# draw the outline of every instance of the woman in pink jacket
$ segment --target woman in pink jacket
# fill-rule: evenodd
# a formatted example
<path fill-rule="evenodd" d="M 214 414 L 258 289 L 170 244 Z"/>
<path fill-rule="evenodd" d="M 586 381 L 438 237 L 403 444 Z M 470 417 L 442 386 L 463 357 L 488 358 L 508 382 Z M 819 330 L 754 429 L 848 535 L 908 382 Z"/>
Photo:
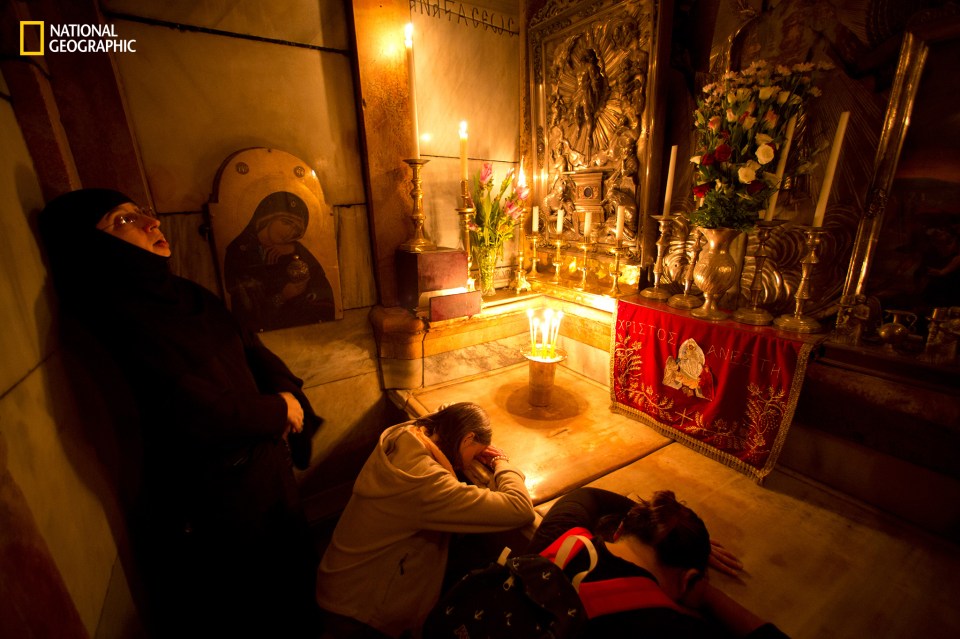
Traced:
<path fill-rule="evenodd" d="M 440 595 L 451 537 L 453 533 L 489 533 L 520 528 L 531 524 L 536 517 L 522 475 L 498 448 L 491 446 L 492 432 L 486 412 L 474 403 L 457 403 L 425 417 L 388 428 L 358 476 L 351 499 L 340 518 L 318 570 L 317 600 L 327 614 L 327 637 L 397 637 L 418 628 Z M 461 471 L 474 483 L 462 482 L 456 472 Z"/>

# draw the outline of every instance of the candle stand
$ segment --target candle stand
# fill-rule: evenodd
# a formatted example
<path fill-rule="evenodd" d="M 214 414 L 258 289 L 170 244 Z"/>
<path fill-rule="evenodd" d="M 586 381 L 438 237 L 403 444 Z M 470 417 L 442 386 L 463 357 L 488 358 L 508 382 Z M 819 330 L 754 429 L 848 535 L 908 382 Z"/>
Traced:
<path fill-rule="evenodd" d="M 766 247 L 766 243 L 774 229 L 784 223 L 784 220 L 771 220 L 759 219 L 757 223 L 757 246 L 754 256 L 755 268 L 750 288 L 750 305 L 739 309 L 733 314 L 732 319 L 738 322 L 753 325 L 768 325 L 773 321 L 773 317 L 767 310 L 758 307 L 760 293 L 763 287 L 762 282 L 763 267 L 770 255 Z"/>
<path fill-rule="evenodd" d="M 528 400 L 531 405 L 537 407 L 544 407 L 549 406 L 555 382 L 556 369 L 559 363 L 566 359 L 566 353 L 561 349 L 555 349 L 555 356 L 551 357 L 534 355 L 530 353 L 523 353 L 528 362 L 528 385 L 529 389 Z"/>
<path fill-rule="evenodd" d="M 511 286 L 515 291 L 516 295 L 525 290 L 530 290 L 531 286 L 528 282 L 525 276 L 524 257 L 525 236 L 523 222 L 524 224 L 524 210 L 521 208 L 516 227 L 518 231 L 517 268 L 514 281 Z"/>
<path fill-rule="evenodd" d="M 585 237 L 584 240 L 576 245 L 581 252 L 581 264 L 578 270 L 581 270 L 581 278 L 579 284 L 575 287 L 575 290 L 586 290 L 587 286 L 587 254 L 590 245 Z"/>
<path fill-rule="evenodd" d="M 552 264 L 555 270 L 554 276 L 550 281 L 554 284 L 560 284 L 561 280 L 560 276 L 560 272 L 562 264 L 562 258 L 561 249 L 563 241 L 561 235 L 558 234 L 553 243 L 555 247 L 555 252 Z"/>
<path fill-rule="evenodd" d="M 468 190 L 467 180 L 460 180 L 461 190 L 459 197 L 459 205 L 456 209 L 459 218 L 460 238 L 462 247 L 466 253 L 467 265 L 467 276 L 468 290 L 474 290 L 471 274 L 472 266 L 472 250 L 468 222 L 475 212 L 474 206 Z"/>
<path fill-rule="evenodd" d="M 414 235 L 400 246 L 401 250 L 413 252 L 436 251 L 436 244 L 428 239 L 424 230 L 423 196 L 421 172 L 423 167 L 429 160 L 417 158 L 403 160 L 412 168 L 412 176 L 411 180 L 413 187 L 410 193 L 413 199 L 413 210 L 411 215 L 414 225 Z"/>
<path fill-rule="evenodd" d="M 539 281 L 539 277 L 537 267 L 539 260 L 539 255 L 537 250 L 537 246 L 540 241 L 539 233 L 534 232 L 531 238 L 532 250 L 531 267 L 529 275 L 527 277 L 528 282 Z"/>
<path fill-rule="evenodd" d="M 801 278 L 795 294 L 795 310 L 793 314 L 785 314 L 773 321 L 776 326 L 787 331 L 802 333 L 818 333 L 822 328 L 817 320 L 803 314 L 803 308 L 806 300 L 810 298 L 811 275 L 815 266 L 819 261 L 818 251 L 825 230 L 817 225 L 807 227 L 800 227 L 806 236 L 807 255 L 801 260 Z"/>
<path fill-rule="evenodd" d="M 656 244 L 657 248 L 657 257 L 653 268 L 654 282 L 652 287 L 647 287 L 640 291 L 640 295 L 646 298 L 662 301 L 668 300 L 670 296 L 669 292 L 659 287 L 664 269 L 664 259 L 668 249 L 671 230 L 670 226 L 674 217 L 667 215 L 650 216 L 659 221 L 660 234 Z"/>
<path fill-rule="evenodd" d="M 614 257 L 614 270 L 612 274 L 613 281 L 610 289 L 607 294 L 612 297 L 619 297 L 621 294 L 621 290 L 619 285 L 620 275 L 620 255 L 623 249 L 621 240 L 617 240 L 614 246 L 609 249 L 609 250 Z"/>
<path fill-rule="evenodd" d="M 668 301 L 668 305 L 674 308 L 687 309 L 687 310 L 697 308 L 704 303 L 703 299 L 690 293 L 693 283 L 693 275 L 695 267 L 702 249 L 702 236 L 696 228 L 694 232 L 696 235 L 692 251 L 692 256 L 685 270 L 683 287 L 683 293 L 671 296 Z"/>

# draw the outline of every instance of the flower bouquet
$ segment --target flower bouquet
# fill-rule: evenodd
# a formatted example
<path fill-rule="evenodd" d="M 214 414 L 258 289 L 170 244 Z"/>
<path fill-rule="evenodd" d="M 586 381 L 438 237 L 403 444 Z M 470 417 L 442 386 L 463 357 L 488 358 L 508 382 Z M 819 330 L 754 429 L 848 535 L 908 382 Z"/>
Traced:
<path fill-rule="evenodd" d="M 469 230 L 474 263 L 478 265 L 480 277 L 480 288 L 483 295 L 492 295 L 494 291 L 493 275 L 497 260 L 502 256 L 504 242 L 513 237 L 514 229 L 521 215 L 524 203 L 529 195 L 529 189 L 524 183 L 514 184 L 514 169 L 509 170 L 498 189 L 494 188 L 493 168 L 491 163 L 484 163 L 481 169 L 472 181 L 472 194 L 475 210 L 473 218 L 466 223 Z"/>
<path fill-rule="evenodd" d="M 690 216 L 691 223 L 707 228 L 730 228 L 745 231 L 753 227 L 771 195 L 779 189 L 797 115 L 803 110 L 809 98 L 820 95 L 820 91 L 813 85 L 812 76 L 815 71 L 831 68 L 828 64 L 803 63 L 790 66 L 772 65 L 760 59 L 741 72 L 726 72 L 719 81 L 705 86 L 694 115 L 698 154 L 690 159 L 696 165 L 693 192 L 700 205 Z"/>

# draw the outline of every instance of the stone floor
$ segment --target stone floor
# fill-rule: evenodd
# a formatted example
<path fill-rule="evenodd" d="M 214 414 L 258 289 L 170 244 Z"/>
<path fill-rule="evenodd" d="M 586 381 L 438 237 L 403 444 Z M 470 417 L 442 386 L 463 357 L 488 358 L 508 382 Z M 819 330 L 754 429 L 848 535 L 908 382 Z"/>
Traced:
<path fill-rule="evenodd" d="M 761 486 L 748 477 L 658 434 L 634 420 L 610 411 L 609 388 L 561 367 L 550 408 L 534 408 L 527 403 L 526 366 L 521 364 L 448 384 L 411 391 L 399 398 L 413 415 L 438 409 L 441 404 L 472 400 L 486 407 L 494 423 L 494 443 L 500 446 L 526 471 L 530 492 L 542 511 L 549 508 L 550 500 L 578 485 L 589 484 L 627 494 L 646 496 L 659 489 L 670 489 L 703 517 L 713 537 L 740 556 L 746 567 L 741 579 L 713 576 L 722 589 L 796 638 L 853 637 L 960 637 L 960 547 L 785 469 L 777 468 Z"/>

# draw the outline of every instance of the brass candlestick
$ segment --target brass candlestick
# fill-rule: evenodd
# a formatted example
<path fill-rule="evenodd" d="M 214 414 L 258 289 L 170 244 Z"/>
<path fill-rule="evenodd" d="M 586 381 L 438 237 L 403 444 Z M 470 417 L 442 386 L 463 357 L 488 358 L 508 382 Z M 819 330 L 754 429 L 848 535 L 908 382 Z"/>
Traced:
<path fill-rule="evenodd" d="M 412 176 L 411 180 L 413 187 L 410 193 L 413 199 L 413 211 L 411 215 L 414 225 L 414 234 L 410 239 L 400 245 L 400 249 L 412 252 L 436 251 L 436 245 L 427 237 L 424 229 L 423 196 L 421 172 L 422 168 L 429 160 L 417 158 L 403 160 L 412 168 Z"/>
<path fill-rule="evenodd" d="M 693 283 L 693 273 L 702 249 L 702 241 L 703 237 L 698 228 L 694 230 L 695 236 L 691 259 L 685 269 L 683 293 L 674 295 L 668 299 L 668 305 L 675 308 L 686 309 L 692 309 L 697 308 L 704 303 L 703 299 L 690 293 Z"/>
<path fill-rule="evenodd" d="M 763 287 L 762 276 L 763 267 L 770 255 L 766 248 L 766 243 L 772 233 L 773 229 L 783 224 L 786 220 L 771 220 L 759 219 L 757 223 L 757 247 L 754 255 L 755 269 L 750 288 L 750 306 L 738 309 L 731 318 L 737 322 L 754 325 L 769 325 L 773 320 L 773 316 L 766 310 L 758 307 L 759 297 Z"/>
<path fill-rule="evenodd" d="M 518 232 L 517 268 L 514 282 L 511 286 L 515 291 L 516 295 L 525 290 L 530 290 L 531 286 L 528 282 L 525 276 L 524 261 L 524 254 L 525 236 L 523 223 L 524 221 L 524 210 L 521 209 L 516 227 L 519 231 Z"/>
<path fill-rule="evenodd" d="M 577 269 L 581 271 L 581 279 L 579 284 L 574 288 L 577 290 L 586 290 L 587 284 L 587 254 L 589 246 L 588 242 L 585 240 L 577 244 L 582 253 L 582 259 L 580 269 Z"/>
<path fill-rule="evenodd" d="M 474 290 L 471 274 L 472 268 L 472 250 L 470 238 L 470 232 L 468 224 L 475 211 L 472 199 L 469 193 L 467 180 L 460 180 L 461 190 L 459 197 L 459 205 L 456 209 L 459 219 L 460 237 L 462 247 L 466 253 L 467 265 L 466 270 L 468 290 Z"/>
<path fill-rule="evenodd" d="M 623 249 L 622 243 L 622 239 L 617 239 L 616 242 L 609 250 L 614 257 L 614 270 L 612 274 L 613 281 L 610 289 L 607 294 L 612 297 L 619 297 L 621 294 L 621 290 L 619 285 L 620 273 L 620 255 Z"/>
<path fill-rule="evenodd" d="M 825 230 L 820 227 L 800 227 L 806 236 L 807 255 L 801 260 L 801 278 L 795 294 L 795 310 L 793 314 L 785 314 L 774 320 L 776 326 L 787 331 L 803 333 L 812 333 L 819 332 L 822 327 L 816 319 L 804 315 L 802 311 L 806 300 L 810 298 L 810 280 L 813 269 L 819 261 L 818 251 Z"/>
<path fill-rule="evenodd" d="M 540 241 L 539 233 L 534 232 L 531 238 L 532 247 L 531 269 L 527 278 L 528 282 L 538 281 L 539 279 L 537 267 L 539 260 L 539 254 L 538 256 L 537 246 Z"/>
<path fill-rule="evenodd" d="M 648 287 L 640 291 L 640 295 L 647 298 L 663 301 L 670 298 L 670 293 L 660 287 L 660 282 L 663 272 L 663 262 L 669 246 L 669 240 L 671 232 L 670 226 L 674 217 L 667 215 L 650 216 L 659 221 L 660 235 L 656 243 L 657 249 L 657 257 L 653 267 L 654 283 L 652 287 Z"/>
<path fill-rule="evenodd" d="M 563 241 L 562 236 L 558 234 L 553 242 L 555 249 L 554 259 L 552 263 L 554 267 L 555 271 L 554 277 L 550 281 L 554 284 L 558 284 L 561 282 L 560 273 L 562 262 L 562 256 L 561 249 Z"/>

